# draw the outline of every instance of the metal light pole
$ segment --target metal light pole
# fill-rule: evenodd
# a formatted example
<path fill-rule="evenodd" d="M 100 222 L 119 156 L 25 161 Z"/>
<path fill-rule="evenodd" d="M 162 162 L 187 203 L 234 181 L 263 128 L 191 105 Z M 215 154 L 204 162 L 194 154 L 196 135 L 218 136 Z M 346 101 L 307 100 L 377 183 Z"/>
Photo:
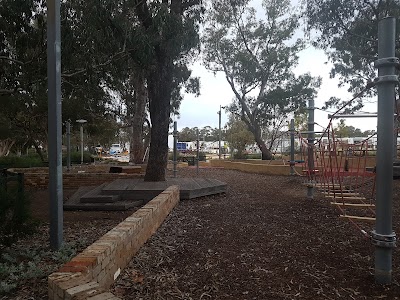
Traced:
<path fill-rule="evenodd" d="M 49 143 L 48 147 L 49 165 L 49 186 L 50 208 L 50 247 L 56 251 L 62 246 L 63 240 L 63 190 L 62 167 L 62 143 L 61 139 L 62 135 L 61 84 L 61 45 L 60 22 L 60 0 L 49 0 L 47 3 L 47 67 L 48 89 L 48 137 Z"/>
<path fill-rule="evenodd" d="M 310 178 L 310 182 L 307 186 L 307 195 L 308 199 L 313 199 L 314 195 L 314 181 L 315 177 L 314 156 L 314 142 L 315 138 L 314 127 L 315 122 L 314 119 L 314 101 L 313 99 L 308 101 L 308 156 L 308 170 Z"/>
<path fill-rule="evenodd" d="M 220 108 L 218 112 L 217 112 L 219 116 L 219 159 L 221 159 L 221 106 L 220 104 Z"/>
<path fill-rule="evenodd" d="M 66 131 L 67 143 L 66 141 L 67 147 L 67 171 L 70 171 L 71 165 L 71 159 L 70 142 L 70 138 L 71 134 L 70 129 L 70 120 L 69 120 L 67 121 L 66 122 Z"/>
<path fill-rule="evenodd" d="M 226 106 L 221 106 L 220 104 L 220 108 L 218 112 L 217 113 L 219 116 L 219 159 L 221 159 L 221 109 L 224 108 L 225 110 Z"/>
<path fill-rule="evenodd" d="M 290 145 L 291 143 L 290 150 L 290 175 L 295 175 L 294 168 L 295 168 L 294 149 L 294 144 L 295 138 L 294 140 L 295 128 L 294 119 L 291 119 L 290 122 Z"/>
<path fill-rule="evenodd" d="M 377 155 L 376 178 L 376 220 L 375 229 L 371 232 L 372 242 L 375 246 L 375 282 L 381 284 L 387 284 L 391 283 L 392 277 L 392 251 L 396 243 L 396 235 L 392 228 L 392 203 L 393 197 L 392 193 L 393 185 L 393 142 L 395 87 L 398 82 L 398 78 L 395 74 L 396 65 L 399 65 L 399 60 L 395 57 L 396 25 L 396 19 L 392 17 L 388 17 L 381 20 L 378 25 L 378 60 L 374 63 L 378 70 L 378 78 L 377 82 L 378 98 L 378 121 L 377 132 L 378 136 Z"/>
<path fill-rule="evenodd" d="M 174 121 L 173 141 L 173 177 L 176 178 L 177 170 L 177 142 L 178 134 L 177 127 L 177 123 L 178 122 Z"/>
<path fill-rule="evenodd" d="M 87 121 L 88 120 L 80 119 L 75 121 L 80 124 L 80 133 L 81 149 L 81 164 L 83 164 L 83 159 L 84 161 L 83 156 L 84 158 L 83 151 L 84 153 L 83 146 L 83 123 L 84 125 Z"/>
<path fill-rule="evenodd" d="M 196 134 L 197 138 L 197 166 L 196 171 L 197 169 L 197 175 L 199 175 L 199 148 L 200 150 L 199 143 L 199 131 L 197 128 L 196 132 L 197 130 Z"/>

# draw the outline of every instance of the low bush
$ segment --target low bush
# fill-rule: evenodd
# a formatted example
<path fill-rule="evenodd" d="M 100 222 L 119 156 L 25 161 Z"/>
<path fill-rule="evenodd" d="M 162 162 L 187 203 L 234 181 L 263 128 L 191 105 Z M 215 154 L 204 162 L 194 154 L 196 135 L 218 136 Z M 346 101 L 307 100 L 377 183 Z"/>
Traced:
<path fill-rule="evenodd" d="M 10 295 L 17 289 L 19 284 L 23 284 L 29 281 L 33 283 L 38 279 L 43 279 L 53 272 L 62 264 L 68 261 L 80 251 L 82 251 L 87 243 L 87 240 L 77 240 L 66 244 L 65 242 L 59 251 L 52 251 L 44 248 L 43 245 L 35 244 L 29 247 L 15 246 L 15 245 L 5 248 L 0 254 L 0 295 Z"/>
<path fill-rule="evenodd" d="M 36 223 L 31 216 L 30 205 L 28 194 L 26 193 L 19 187 L 17 182 L 13 182 L 5 183 L 3 175 L 0 178 L 0 245 L 7 246 L 11 245 L 16 240 L 20 237 L 34 232 L 36 228 Z"/>
<path fill-rule="evenodd" d="M 250 154 L 246 154 L 245 157 L 247 159 L 261 159 L 261 153 L 254 153 Z"/>
<path fill-rule="evenodd" d="M 20 156 L 12 155 L 0 157 L 0 169 L 15 168 L 22 168 L 37 167 L 41 167 L 46 165 L 41 161 L 40 157 L 36 154 L 32 154 L 28 155 Z"/>
<path fill-rule="evenodd" d="M 81 152 L 78 152 L 74 151 L 76 152 L 71 152 L 70 156 L 71 158 L 71 163 L 74 164 L 80 164 L 81 162 Z M 93 161 L 92 154 L 91 156 L 90 152 L 84 152 L 83 155 L 83 163 L 90 163 Z M 64 166 L 65 165 L 67 164 L 67 157 L 64 153 L 62 162 Z"/>

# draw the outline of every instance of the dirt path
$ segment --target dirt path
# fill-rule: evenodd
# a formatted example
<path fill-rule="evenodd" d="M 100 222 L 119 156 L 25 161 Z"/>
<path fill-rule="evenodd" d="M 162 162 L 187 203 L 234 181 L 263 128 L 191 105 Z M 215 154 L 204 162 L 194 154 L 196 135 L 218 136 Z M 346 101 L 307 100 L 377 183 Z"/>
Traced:
<path fill-rule="evenodd" d="M 266 176 L 219 169 L 200 169 L 200 176 L 219 179 L 228 183 L 227 195 L 214 196 L 180 202 L 157 232 L 145 245 L 122 273 L 113 288 L 114 293 L 123 299 L 239 299 L 400 299 L 400 252 L 397 247 L 393 253 L 393 284 L 389 287 L 375 286 L 374 281 L 373 259 L 374 249 L 369 240 L 365 239 L 356 228 L 346 221 L 338 218 L 338 211 L 319 195 L 314 201 L 308 201 L 305 196 L 306 192 L 299 177 Z M 105 233 L 133 211 L 125 212 L 65 212 L 64 236 L 67 243 L 80 242 L 81 250 Z M 48 251 L 48 191 L 32 191 L 33 214 L 43 221 L 38 234 L 21 241 L 13 246 L 32 251 Z M 41 279 L 26 279 L 22 281 L 13 295 L 0 296 L 0 299 L 47 299 L 47 282 L 45 274 Z M 393 218 L 395 231 L 400 235 L 400 181 L 395 181 Z M 48 274 L 60 266 L 50 260 L 52 254 L 46 254 L 38 266 L 43 266 Z M 179 169 L 179 176 L 195 176 L 195 169 Z M 65 198 L 72 195 L 72 191 L 64 191 Z M 372 228 L 365 226 L 367 232 Z"/>
<path fill-rule="evenodd" d="M 399 274 L 399 250 L 394 250 L 394 283 L 390 289 L 374 285 L 373 268 L 373 246 L 350 223 L 338 218 L 338 212 L 319 196 L 312 202 L 305 198 L 305 189 L 298 178 L 255 175 L 226 170 L 201 170 L 200 176 L 208 176 L 225 181 L 230 185 L 226 196 L 211 197 L 181 202 L 164 224 L 134 259 L 115 285 L 114 292 L 123 299 L 400 299 Z M 399 230 L 399 210 L 397 201 L 395 211 L 395 229 Z M 179 175 L 194 176 L 194 170 L 181 170 Z"/>

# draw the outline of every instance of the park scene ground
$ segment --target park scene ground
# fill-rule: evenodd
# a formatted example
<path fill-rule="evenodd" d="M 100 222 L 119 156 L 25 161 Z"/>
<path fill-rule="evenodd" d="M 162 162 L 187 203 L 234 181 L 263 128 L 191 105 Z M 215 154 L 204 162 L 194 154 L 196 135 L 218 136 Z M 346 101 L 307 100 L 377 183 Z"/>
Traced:
<path fill-rule="evenodd" d="M 213 0 L 113 1 L 1 0 L 0 5 L 0 245 L 0 299 L 100 300 L 147 299 L 400 299 L 399 251 L 395 246 L 399 224 L 400 164 L 398 157 L 400 105 L 397 86 L 400 62 L 396 42 L 400 1 L 275 0 L 249 1 Z M 345 122 L 350 118 L 372 118 L 376 121 Z"/>
<path fill-rule="evenodd" d="M 113 294 L 123 299 L 398 299 L 400 294 L 399 277 L 399 251 L 396 247 L 393 252 L 393 283 L 389 287 L 374 284 L 374 246 L 351 223 L 338 217 L 339 213 L 319 192 L 313 201 L 307 199 L 302 176 L 278 176 L 254 174 L 219 168 L 200 168 L 198 176 L 222 180 L 229 184 L 226 194 L 209 196 L 180 202 L 157 231 L 141 249 L 117 279 L 112 288 Z M 73 211 L 64 213 L 65 242 L 73 245 L 80 251 L 93 242 L 133 212 L 93 212 Z M 33 215 L 42 220 L 38 233 L 13 245 L 14 249 L 29 249 L 36 253 L 48 251 L 48 190 L 31 190 Z M 23 280 L 13 293 L 1 297 L 0 299 L 47 299 L 47 278 L 45 272 L 50 273 L 60 267 L 61 263 L 53 260 L 49 254 L 36 264 L 45 271 L 42 277 Z M 395 232 L 399 227 L 400 207 L 399 203 L 400 183 L 394 180 L 393 222 Z M 197 176 L 195 168 L 179 168 L 178 177 Z M 372 229 L 373 223 L 360 224 L 367 232 Z M 73 194 L 74 190 L 68 190 L 64 195 L 66 199 Z"/>

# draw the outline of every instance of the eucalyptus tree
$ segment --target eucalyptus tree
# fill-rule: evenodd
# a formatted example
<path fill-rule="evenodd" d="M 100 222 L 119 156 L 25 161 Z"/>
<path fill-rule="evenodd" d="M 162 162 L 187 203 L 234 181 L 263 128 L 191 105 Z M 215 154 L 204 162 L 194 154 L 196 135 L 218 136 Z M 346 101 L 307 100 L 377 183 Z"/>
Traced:
<path fill-rule="evenodd" d="M 21 0 L 11 1 L 0 1 L 0 89 L 1 121 L 6 123 L 0 125 L 0 127 L 9 127 L 8 140 L 15 142 L 17 137 L 25 137 L 33 142 L 40 155 L 39 143 L 45 138 L 47 130 L 43 109 L 45 101 L 46 89 L 45 85 L 46 79 L 46 66 L 45 21 L 43 13 L 43 1 L 25 1 Z"/>
<path fill-rule="evenodd" d="M 228 122 L 226 126 L 227 127 L 226 134 L 226 140 L 228 141 L 232 154 L 235 149 L 236 151 L 236 158 L 242 158 L 245 150 L 246 146 L 254 144 L 255 140 L 253 134 L 248 130 L 247 126 L 237 115 L 231 114 Z"/>
<path fill-rule="evenodd" d="M 145 176 L 145 181 L 164 181 L 167 163 L 168 147 L 168 136 L 170 120 L 170 115 L 172 108 L 172 99 L 180 99 L 180 89 L 189 80 L 190 72 L 187 66 L 188 61 L 192 58 L 199 42 L 198 31 L 198 24 L 200 20 L 201 10 L 200 0 L 192 0 L 188 1 L 176 0 L 149 1 L 136 0 L 132 1 L 137 19 L 137 26 L 134 30 L 136 45 L 141 51 L 130 51 L 131 58 L 138 63 L 145 73 L 149 103 L 149 110 L 151 121 L 151 137 L 149 158 Z M 191 80 L 187 86 L 189 89 L 198 86 L 196 80 Z"/>
<path fill-rule="evenodd" d="M 360 1 L 356 0 L 303 0 L 304 4 L 304 14 L 307 18 L 307 22 L 311 37 L 314 41 L 314 45 L 324 50 L 333 65 L 330 76 L 339 78 L 341 86 L 346 85 L 349 87 L 349 91 L 355 94 L 363 90 L 376 76 L 376 70 L 372 64 L 377 58 L 378 45 L 377 41 L 378 25 L 379 20 L 387 16 L 400 17 L 400 1 L 396 0 L 391 1 L 373 0 Z M 364 100 L 375 93 L 375 89 L 371 89 L 353 103 L 349 107 L 345 113 L 353 110 L 360 109 L 363 105 Z M 326 104 L 329 106 L 341 106 L 344 102 L 333 96 Z M 395 56 L 400 57 L 400 52 L 397 47 Z M 398 31 L 400 27 L 398 23 Z"/>
<path fill-rule="evenodd" d="M 5 0 L 0 2 L 0 99 L 2 120 L 7 120 L 9 127 L 13 129 L 12 139 L 19 133 L 34 145 L 42 159 L 45 159 L 41 153 L 41 145 L 47 147 L 47 75 L 46 52 L 46 15 L 45 2 L 40 0 L 31 1 L 25 0 Z M 92 11 L 99 6 L 91 5 L 94 1 L 68 1 L 62 3 L 61 9 L 62 21 L 62 78 L 63 112 L 64 118 L 73 120 L 81 118 L 87 119 L 91 124 L 99 123 L 106 119 L 112 118 L 112 112 L 109 108 L 112 104 L 112 98 L 104 87 L 108 81 L 109 65 L 120 57 L 115 54 L 111 44 L 104 43 L 106 32 L 102 31 L 104 24 L 98 20 L 99 12 Z M 99 45 L 105 45 L 101 49 Z"/>
<path fill-rule="evenodd" d="M 178 136 L 179 141 L 186 142 L 194 141 L 197 140 L 197 132 L 198 128 L 196 127 L 192 128 L 186 127 L 179 131 L 179 138 Z"/>
<path fill-rule="evenodd" d="M 272 159 L 272 154 L 262 138 L 262 130 L 273 130 L 289 114 L 304 106 L 306 100 L 314 98 L 321 79 L 312 77 L 308 74 L 297 76 L 292 72 L 298 61 L 298 52 L 305 48 L 302 39 L 296 39 L 294 35 L 299 26 L 299 17 L 290 9 L 290 0 L 264 0 L 262 4 L 264 12 L 263 17 L 256 17 L 261 12 L 250 6 L 251 1 L 245 0 L 219 0 L 212 3 L 213 7 L 208 16 L 208 23 L 205 29 L 204 40 L 204 61 L 207 68 L 214 72 L 224 72 L 227 81 L 235 96 L 229 110 L 238 115 L 252 133 L 256 142 L 262 153 L 263 159 Z"/>

